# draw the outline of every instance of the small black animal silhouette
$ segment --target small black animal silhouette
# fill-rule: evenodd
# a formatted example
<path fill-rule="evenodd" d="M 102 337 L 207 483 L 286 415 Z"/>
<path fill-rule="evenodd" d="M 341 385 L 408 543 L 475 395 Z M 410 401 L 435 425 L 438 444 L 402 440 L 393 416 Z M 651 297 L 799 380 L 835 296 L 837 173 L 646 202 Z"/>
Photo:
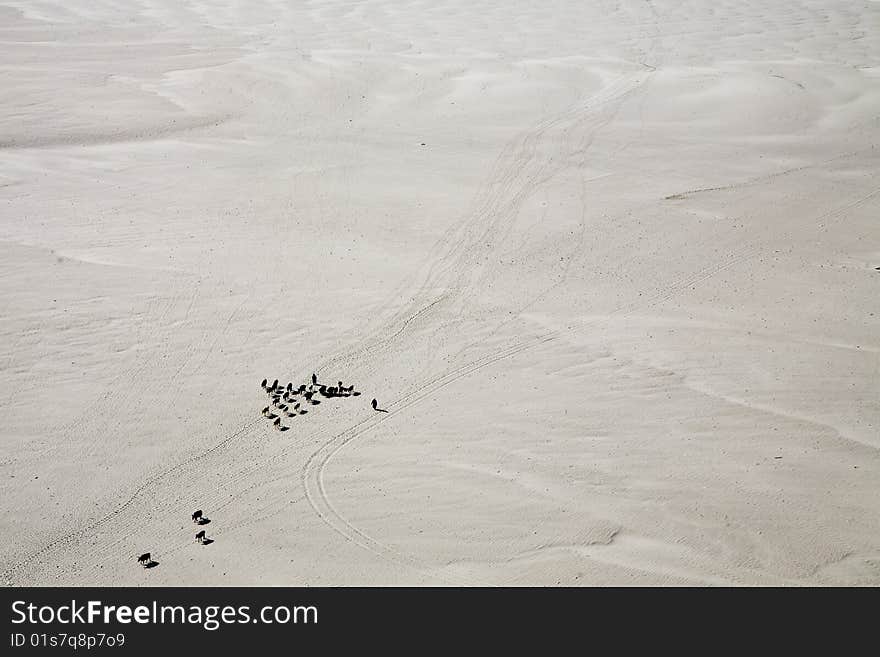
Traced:
<path fill-rule="evenodd" d="M 281 429 L 281 423 L 280 416 L 278 419 L 277 417 L 273 423 L 274 427 L 277 431 Z"/>
<path fill-rule="evenodd" d="M 203 516 L 203 512 L 200 508 L 192 514 L 192 521 L 197 524 L 199 523 Z"/>
<path fill-rule="evenodd" d="M 278 379 L 275 379 L 271 387 L 271 390 L 274 390 L 278 388 L 278 383 L 279 383 Z"/>
<path fill-rule="evenodd" d="M 196 534 L 195 537 L 196 541 L 200 543 L 200 544 L 204 544 L 206 540 L 206 534 L 205 530 L 202 530 Z"/>
<path fill-rule="evenodd" d="M 270 414 L 266 415 L 267 419 L 271 419 L 270 420 L 278 418 L 278 415 L 277 415 L 273 413 L 268 413 Z"/>
<path fill-rule="evenodd" d="M 289 392 L 292 390 L 292 386 L 293 386 L 292 382 L 288 382 L 286 389 L 288 393 Z"/>
<path fill-rule="evenodd" d="M 301 395 L 306 389 L 306 384 L 301 384 L 298 390 L 298 391 Z"/>
<path fill-rule="evenodd" d="M 384 409 L 378 408 L 378 403 L 376 399 L 374 398 L 371 403 L 373 409 L 379 412 L 383 412 L 387 413 L 388 411 Z"/>
<path fill-rule="evenodd" d="M 267 389 L 267 379 L 264 378 L 261 383 L 261 387 L 265 390 Z"/>
<path fill-rule="evenodd" d="M 261 412 L 264 417 L 268 417 L 269 415 L 270 407 L 268 406 L 266 406 Z"/>
<path fill-rule="evenodd" d="M 313 385 L 317 385 L 317 378 L 315 373 L 313 373 L 312 376 L 312 383 Z"/>
<path fill-rule="evenodd" d="M 147 567 L 152 563 L 151 554 L 148 552 L 143 554 L 138 557 L 138 561 L 142 566 Z"/>

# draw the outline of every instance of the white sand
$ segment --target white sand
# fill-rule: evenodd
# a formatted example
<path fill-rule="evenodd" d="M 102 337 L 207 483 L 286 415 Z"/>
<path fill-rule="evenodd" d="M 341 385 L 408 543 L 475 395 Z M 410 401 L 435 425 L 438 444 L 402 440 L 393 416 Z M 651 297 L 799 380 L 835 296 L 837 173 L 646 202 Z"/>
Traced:
<path fill-rule="evenodd" d="M 0 582 L 19 584 L 493 584 L 880 584 L 880 175 L 880 2 L 637 0 L 586 2 L 241 2 L 1 0 L 0 19 Z M 303 381 L 315 370 L 323 380 L 355 383 L 364 396 L 324 402 L 279 434 L 261 416 L 261 378 Z M 200 507 L 210 519 L 211 546 L 197 546 L 189 514 Z M 141 570 L 134 557 L 149 550 L 158 567 Z M 389 414 L 370 410 L 373 395 Z"/>

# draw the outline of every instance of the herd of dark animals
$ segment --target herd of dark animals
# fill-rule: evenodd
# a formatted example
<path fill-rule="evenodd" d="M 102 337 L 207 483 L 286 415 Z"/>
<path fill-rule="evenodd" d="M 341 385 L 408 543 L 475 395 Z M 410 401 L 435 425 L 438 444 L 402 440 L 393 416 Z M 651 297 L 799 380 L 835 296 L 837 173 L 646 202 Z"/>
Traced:
<path fill-rule="evenodd" d="M 318 395 L 328 398 L 359 396 L 360 392 L 354 390 L 354 385 L 344 386 L 340 380 L 335 387 L 318 383 L 317 375 L 312 373 L 311 384 L 302 384 L 295 389 L 290 381 L 286 387 L 279 385 L 278 378 L 270 385 L 265 378 L 261 383 L 261 387 L 270 396 L 270 403 L 262 411 L 263 416 L 273 421 L 274 429 L 284 432 L 290 429 L 281 423 L 281 416 L 292 418 L 309 412 L 302 405 L 317 405 L 321 403 L 314 395 Z M 150 552 L 138 556 L 138 563 L 145 568 L 152 568 L 159 564 L 152 557 Z M 211 520 L 203 515 L 203 511 L 200 509 L 192 513 L 191 520 L 198 525 L 207 525 Z M 207 537 L 204 529 L 195 534 L 195 540 L 202 545 L 209 545 L 214 541 Z M 370 404 L 374 411 L 388 413 L 386 409 L 379 408 L 377 399 L 373 398 Z"/>
<path fill-rule="evenodd" d="M 261 382 L 261 386 L 270 398 L 270 402 L 261 412 L 264 417 L 272 421 L 275 429 L 281 431 L 286 431 L 290 428 L 282 423 L 282 417 L 292 418 L 309 413 L 304 406 L 311 405 L 317 405 L 321 403 L 317 396 L 328 398 L 334 398 L 358 396 L 362 393 L 354 390 L 354 385 L 344 386 L 342 381 L 338 381 L 336 386 L 319 383 L 316 374 L 312 374 L 311 384 L 302 384 L 297 387 L 291 381 L 285 386 L 276 379 L 270 385 L 267 378 Z M 375 398 L 372 403 L 374 410 L 379 410 Z"/>

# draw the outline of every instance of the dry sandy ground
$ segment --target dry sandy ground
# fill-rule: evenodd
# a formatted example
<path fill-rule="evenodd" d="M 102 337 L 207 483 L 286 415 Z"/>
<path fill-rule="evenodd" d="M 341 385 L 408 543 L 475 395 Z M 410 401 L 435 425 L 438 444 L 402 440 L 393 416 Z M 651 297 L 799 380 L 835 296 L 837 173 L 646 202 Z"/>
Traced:
<path fill-rule="evenodd" d="M 716 0 L 242 2 L 0 0 L 0 582 L 14 585 L 625 584 L 880 584 L 880 228 L 880 2 Z M 355 383 L 363 396 L 325 402 L 278 434 L 262 416 L 261 378 L 303 381 L 315 370 L 323 380 Z M 189 513 L 200 507 L 210 518 L 211 546 L 197 546 Z M 142 570 L 134 557 L 151 550 L 159 566 Z M 373 395 L 390 413 L 371 411 Z"/>

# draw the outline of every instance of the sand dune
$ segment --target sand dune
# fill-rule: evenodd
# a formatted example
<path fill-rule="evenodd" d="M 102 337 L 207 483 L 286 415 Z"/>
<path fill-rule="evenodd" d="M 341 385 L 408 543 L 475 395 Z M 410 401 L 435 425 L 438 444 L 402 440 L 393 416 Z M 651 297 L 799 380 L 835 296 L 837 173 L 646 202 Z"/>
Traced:
<path fill-rule="evenodd" d="M 0 582 L 11 585 L 313 585 L 328 584 L 603 585 L 607 584 L 870 585 L 880 584 L 880 388 L 877 108 L 880 104 L 880 4 L 800 0 L 781 3 L 617 0 L 592 3 L 354 1 L 336 2 L 0 2 L 0 411 Z M 361 397 L 323 399 L 279 434 L 262 415 L 262 378 L 306 383 L 311 373 L 357 385 Z M 190 513 L 204 508 L 211 545 L 197 545 Z M 135 559 L 149 550 L 158 566 L 142 570 Z"/>

